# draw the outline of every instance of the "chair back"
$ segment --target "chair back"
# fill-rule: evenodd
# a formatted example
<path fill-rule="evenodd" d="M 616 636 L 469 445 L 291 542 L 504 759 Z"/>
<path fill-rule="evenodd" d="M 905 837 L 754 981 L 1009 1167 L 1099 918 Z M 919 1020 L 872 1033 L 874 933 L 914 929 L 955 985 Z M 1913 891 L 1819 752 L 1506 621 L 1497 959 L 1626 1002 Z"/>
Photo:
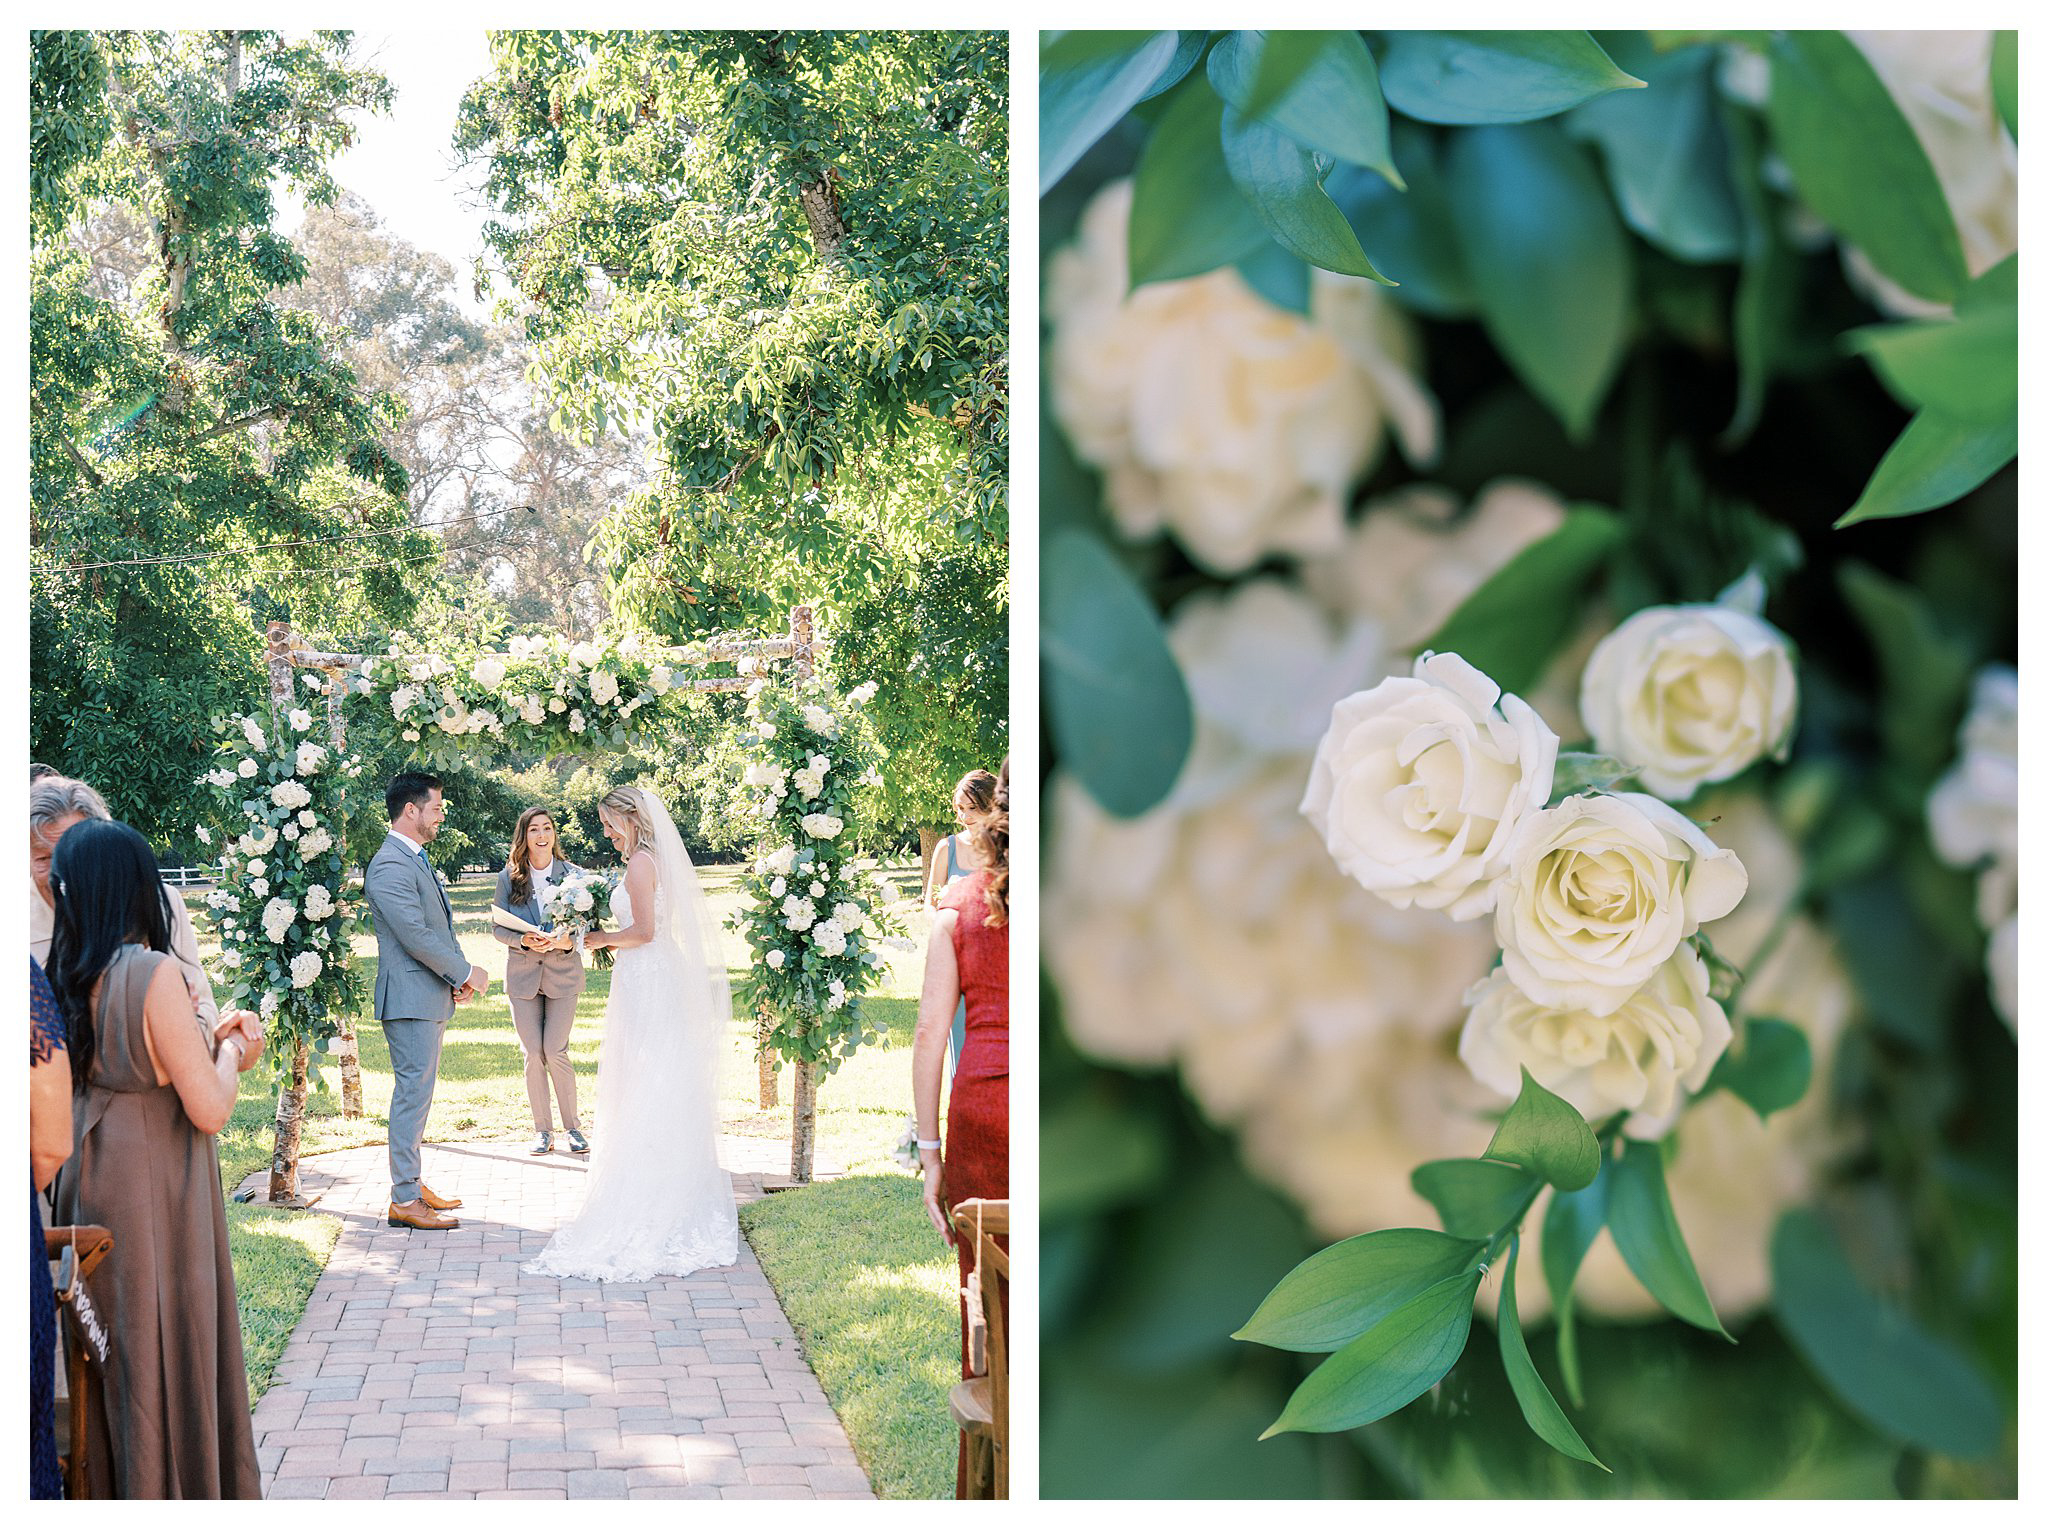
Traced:
<path fill-rule="evenodd" d="M 97 1337 L 85 1331 L 77 1304 L 66 1295 L 96 1271 L 114 1247 L 110 1230 L 96 1224 L 45 1228 L 46 1255 L 58 1261 L 56 1307 L 64 1329 L 68 1407 L 58 1422 L 59 1456 L 66 1497 L 74 1499 L 90 1497 L 87 1418 L 100 1407 L 101 1368 L 88 1360 L 87 1351 Z"/>
<path fill-rule="evenodd" d="M 1007 1250 L 996 1241 L 1009 1235 L 1009 1201 L 969 1199 L 955 1205 L 952 1216 L 957 1236 L 973 1244 L 986 1327 L 987 1378 L 990 1389 L 991 1439 L 993 1454 L 993 1498 L 1008 1499 L 1009 1387 L 1005 1308 L 1010 1266 Z"/>

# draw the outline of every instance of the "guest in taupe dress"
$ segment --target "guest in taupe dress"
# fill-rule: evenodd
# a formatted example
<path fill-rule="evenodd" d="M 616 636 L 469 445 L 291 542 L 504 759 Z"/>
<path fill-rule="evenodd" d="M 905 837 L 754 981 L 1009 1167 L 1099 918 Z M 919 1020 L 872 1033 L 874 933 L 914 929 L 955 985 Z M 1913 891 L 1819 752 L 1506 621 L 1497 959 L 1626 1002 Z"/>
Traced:
<path fill-rule="evenodd" d="M 126 1498 L 257 1498 L 261 1492 L 214 1135 L 228 1122 L 240 1072 L 255 1064 L 263 1043 L 260 1022 L 244 1012 L 210 1030 L 200 1023 L 169 944 L 165 895 L 154 856 L 140 834 L 123 823 L 88 820 L 65 833 L 51 865 L 54 922 L 49 977 L 65 1023 L 74 1083 L 74 1151 L 55 1183 L 58 1222 L 108 1227 L 113 1250 L 92 1281 L 93 1294 L 112 1339 L 102 1414 L 87 1421 L 91 1495 Z"/>
<path fill-rule="evenodd" d="M 568 1047 L 577 1001 L 587 982 L 584 964 L 567 935 L 551 939 L 492 924 L 492 935 L 509 947 L 505 989 L 525 1063 L 525 1080 L 536 1136 L 529 1153 L 539 1157 L 553 1151 L 553 1116 L 550 1103 L 551 1085 L 570 1153 L 582 1155 L 590 1150 L 578 1111 L 577 1085 Z M 547 808 L 538 805 L 524 810 L 516 824 L 507 864 L 498 875 L 495 904 L 535 925 L 548 926 L 539 902 L 546 887 L 574 867 L 559 857 L 555 821 Z"/>

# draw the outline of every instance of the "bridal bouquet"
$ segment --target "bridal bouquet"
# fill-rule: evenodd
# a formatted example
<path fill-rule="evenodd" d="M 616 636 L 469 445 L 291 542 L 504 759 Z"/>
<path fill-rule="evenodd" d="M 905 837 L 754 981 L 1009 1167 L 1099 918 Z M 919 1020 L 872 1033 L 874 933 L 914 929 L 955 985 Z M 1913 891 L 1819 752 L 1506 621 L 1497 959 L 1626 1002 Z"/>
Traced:
<path fill-rule="evenodd" d="M 1040 1173 L 1043 1492 L 1048 1496 L 2011 1496 L 2017 1475 L 2019 1261 L 2015 40 L 2012 33 L 1239 31 L 1047 32 L 1040 56 L 1046 401 L 1041 614 L 1046 752 Z"/>
<path fill-rule="evenodd" d="M 579 956 L 585 954 L 584 937 L 592 931 L 610 927 L 613 919 L 611 904 L 616 880 L 607 874 L 578 868 L 569 871 L 544 889 L 539 901 L 542 914 L 553 931 L 572 933 Z M 607 946 L 595 951 L 595 965 L 605 969 L 612 965 L 613 953 Z"/>

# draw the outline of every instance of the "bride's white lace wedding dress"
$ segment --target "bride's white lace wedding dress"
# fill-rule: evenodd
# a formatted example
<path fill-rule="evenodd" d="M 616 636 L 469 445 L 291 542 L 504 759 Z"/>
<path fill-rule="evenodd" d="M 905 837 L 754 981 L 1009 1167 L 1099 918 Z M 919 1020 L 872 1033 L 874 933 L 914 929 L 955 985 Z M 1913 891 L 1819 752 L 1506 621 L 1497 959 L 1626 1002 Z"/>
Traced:
<path fill-rule="evenodd" d="M 734 1263 L 739 1249 L 736 1210 L 729 1178 L 717 1160 L 717 1066 L 730 1014 L 730 1000 L 708 908 L 674 911 L 669 887 L 688 877 L 681 903 L 704 902 L 680 839 L 662 811 L 654 847 L 657 873 L 655 937 L 646 944 L 617 950 L 600 1053 L 595 1134 L 584 1205 L 526 1268 L 533 1273 L 603 1281 L 638 1281 Z M 624 882 L 613 895 L 614 922 L 623 930 L 634 921 Z"/>

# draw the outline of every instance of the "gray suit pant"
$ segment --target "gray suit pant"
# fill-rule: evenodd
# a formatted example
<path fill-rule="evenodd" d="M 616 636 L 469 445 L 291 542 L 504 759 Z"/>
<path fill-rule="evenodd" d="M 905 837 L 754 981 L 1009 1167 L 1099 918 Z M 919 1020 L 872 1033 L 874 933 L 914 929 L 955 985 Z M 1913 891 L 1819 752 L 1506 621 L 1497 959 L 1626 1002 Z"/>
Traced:
<path fill-rule="evenodd" d="M 581 1130 L 575 1076 L 567 1051 L 578 996 L 551 997 L 543 993 L 531 998 L 509 998 L 516 1033 L 524 1054 L 526 1087 L 536 1131 L 553 1131 L 548 1084 L 552 1080 L 555 1101 L 559 1104 L 562 1127 L 566 1130 Z"/>
<path fill-rule="evenodd" d="M 394 1088 L 389 1116 L 388 1140 L 393 1202 L 403 1204 L 419 1198 L 421 1174 L 421 1145 L 437 1079 L 438 1063 L 447 1020 L 389 1019 L 382 1022 L 394 1072 Z"/>

